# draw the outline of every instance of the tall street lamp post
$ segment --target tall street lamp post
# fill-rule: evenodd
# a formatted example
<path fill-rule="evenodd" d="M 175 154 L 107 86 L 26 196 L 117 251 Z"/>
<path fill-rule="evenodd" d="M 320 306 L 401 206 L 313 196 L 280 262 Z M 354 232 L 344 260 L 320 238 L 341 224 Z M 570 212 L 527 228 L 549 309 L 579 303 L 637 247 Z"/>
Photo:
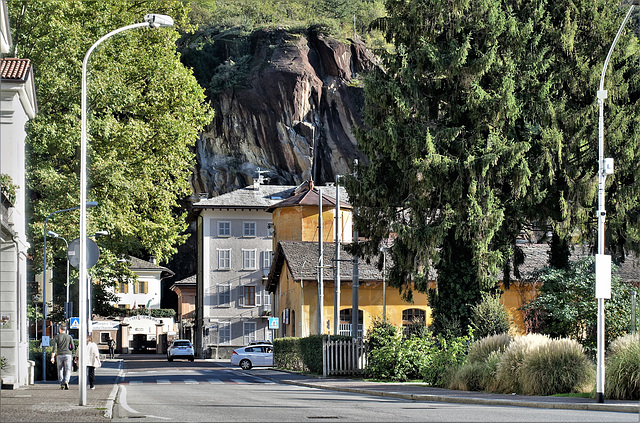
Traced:
<path fill-rule="evenodd" d="M 70 312 L 68 309 L 69 307 L 69 261 L 66 257 L 66 299 L 64 307 L 64 315 L 67 328 L 67 333 L 69 333 L 69 318 L 71 317 Z M 68 243 L 66 239 L 58 234 L 52 231 L 48 231 L 47 234 L 54 238 L 63 240 L 65 243 L 65 258 L 66 256 L 66 252 L 68 249 Z"/>
<path fill-rule="evenodd" d="M 599 108 L 598 159 L 598 208 L 597 212 L 598 222 L 598 246 L 596 260 L 595 278 L 596 280 L 595 293 L 598 303 L 597 330 L 597 351 L 596 402 L 603 403 L 604 399 L 605 365 L 604 366 L 605 328 L 604 300 L 611 297 L 611 257 L 605 254 L 604 226 L 606 217 L 605 204 L 605 185 L 606 175 L 613 174 L 613 158 L 604 158 L 604 101 L 607 97 L 607 92 L 604 88 L 604 80 L 607 68 L 613 51 L 623 30 L 633 11 L 635 6 L 640 5 L 640 0 L 632 0 L 630 7 L 618 31 L 610 48 L 602 70 L 599 88 L 597 95 Z"/>
<path fill-rule="evenodd" d="M 85 204 L 87 193 L 87 107 L 86 103 L 87 91 L 87 66 L 90 55 L 95 48 L 101 43 L 112 36 L 129 29 L 147 26 L 153 28 L 173 26 L 173 20 L 170 16 L 155 14 L 147 14 L 144 18 L 144 22 L 121 27 L 107 34 L 94 43 L 89 49 L 85 55 L 82 66 L 81 101 L 81 147 L 80 180 L 80 199 L 81 205 Z M 86 305 L 87 293 L 86 235 L 86 207 L 80 206 L 80 228 L 79 245 L 80 249 L 79 278 L 79 288 L 80 332 L 80 364 L 79 369 L 80 405 L 86 405 L 86 338 L 87 330 L 81 326 L 87 325 L 87 309 Z"/>
<path fill-rule="evenodd" d="M 48 235 L 47 227 L 49 218 L 53 215 L 58 213 L 80 209 L 84 208 L 86 214 L 86 207 L 94 207 L 99 204 L 96 202 L 85 202 L 80 205 L 82 206 L 65 209 L 55 211 L 46 216 L 44 227 L 44 240 L 43 263 L 43 280 L 42 284 L 43 298 L 43 316 L 41 340 L 42 348 L 42 381 L 46 380 L 46 348 L 43 341 L 46 332 L 47 309 L 46 306 L 46 290 L 47 252 L 47 233 Z"/>

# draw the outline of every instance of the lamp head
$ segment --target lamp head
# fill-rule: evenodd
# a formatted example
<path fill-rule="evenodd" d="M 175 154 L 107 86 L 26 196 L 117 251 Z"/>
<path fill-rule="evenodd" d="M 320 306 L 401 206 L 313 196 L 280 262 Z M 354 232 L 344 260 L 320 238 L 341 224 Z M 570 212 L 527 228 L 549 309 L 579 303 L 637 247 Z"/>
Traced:
<path fill-rule="evenodd" d="M 95 232 L 94 236 L 105 236 L 109 235 L 109 232 L 105 230 L 103 230 Z"/>
<path fill-rule="evenodd" d="M 149 23 L 149 27 L 152 28 L 165 27 L 169 27 L 174 25 L 174 21 L 170 16 L 158 14 L 148 14 L 144 16 L 144 21 Z"/>
<path fill-rule="evenodd" d="M 89 201 L 87 202 L 86 203 L 86 207 L 94 207 L 98 206 L 98 202 L 94 201 Z"/>
<path fill-rule="evenodd" d="M 52 237 L 55 238 L 59 238 L 59 234 L 56 233 L 52 231 L 48 231 L 47 234 L 47 235 Z"/>

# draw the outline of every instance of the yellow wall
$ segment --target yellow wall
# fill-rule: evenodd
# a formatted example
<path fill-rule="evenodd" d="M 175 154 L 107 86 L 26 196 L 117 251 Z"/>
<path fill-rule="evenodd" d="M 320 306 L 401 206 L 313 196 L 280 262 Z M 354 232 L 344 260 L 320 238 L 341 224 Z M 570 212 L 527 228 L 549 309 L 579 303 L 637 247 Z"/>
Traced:
<path fill-rule="evenodd" d="M 303 290 L 300 281 L 292 281 L 288 271 L 283 271 L 281 277 L 279 289 L 275 294 L 280 296 L 279 301 L 279 310 L 276 315 L 282 318 L 282 311 L 286 308 L 292 309 L 296 328 L 293 334 L 291 324 L 287 328 L 287 333 L 279 336 L 293 336 L 302 337 L 317 333 L 317 302 L 318 290 L 316 281 L 303 281 Z M 414 308 L 425 310 L 427 317 L 427 325 L 432 324 L 431 313 L 426 294 L 419 293 L 414 291 L 414 303 L 410 304 L 402 299 L 397 289 L 387 287 L 387 321 L 399 327 L 403 326 L 402 315 L 403 310 Z M 360 285 L 359 296 L 359 309 L 363 311 L 363 323 L 365 334 L 376 318 L 381 319 L 383 314 L 382 299 L 382 282 Z M 526 302 L 534 298 L 536 290 L 529 285 L 512 284 L 511 288 L 502 295 L 501 301 L 511 313 L 513 320 L 513 328 L 517 334 L 525 334 L 523 314 L 518 308 Z M 323 333 L 334 334 L 334 281 L 325 281 L 324 286 Z M 340 310 L 352 308 L 352 293 L 351 282 L 341 283 Z M 326 321 L 329 321 L 329 330 L 327 330 Z"/>
<path fill-rule="evenodd" d="M 291 309 L 290 316 L 291 320 L 295 320 L 295 334 L 292 330 L 291 323 L 287 328 L 287 333 L 279 336 L 293 336 L 302 337 L 318 333 L 318 320 L 317 310 L 318 286 L 316 281 L 302 281 L 302 290 L 300 281 L 293 281 L 286 269 L 281 275 L 279 289 L 276 293 L 280 299 L 275 301 L 279 305 L 278 316 L 282 318 L 282 311 L 286 308 Z M 361 284 L 359 291 L 359 309 L 363 311 L 363 325 L 365 334 L 376 318 L 381 319 L 383 315 L 383 307 L 382 282 L 367 284 Z M 414 292 L 414 303 L 410 304 L 403 300 L 397 290 L 387 288 L 387 320 L 397 326 L 402 326 L 402 314 L 403 310 L 416 308 L 425 310 L 427 318 L 427 325 L 431 323 L 430 307 L 427 306 L 427 295 Z M 323 332 L 334 334 L 334 281 L 325 281 L 324 285 Z M 340 310 L 352 308 L 352 293 L 351 282 L 341 283 Z M 327 321 L 329 321 L 329 330 L 327 330 Z"/>
<path fill-rule="evenodd" d="M 274 248 L 279 241 L 305 241 L 318 242 L 318 207 L 304 206 L 294 206 L 290 207 L 278 208 L 274 210 L 272 219 L 274 223 L 275 232 L 274 239 Z M 323 207 L 323 238 L 324 242 L 334 242 L 335 238 L 335 227 L 334 225 L 335 207 Z M 343 225 L 350 224 L 351 216 L 351 211 L 346 209 L 342 209 L 341 214 Z M 343 233 L 340 239 L 350 241 L 352 235 Z"/>

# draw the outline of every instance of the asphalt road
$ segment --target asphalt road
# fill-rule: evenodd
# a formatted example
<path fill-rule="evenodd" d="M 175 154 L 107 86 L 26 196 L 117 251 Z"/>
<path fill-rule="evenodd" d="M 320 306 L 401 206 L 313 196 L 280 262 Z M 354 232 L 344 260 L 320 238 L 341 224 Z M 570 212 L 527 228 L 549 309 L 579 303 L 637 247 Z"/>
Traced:
<path fill-rule="evenodd" d="M 277 383 L 278 379 L 272 371 L 257 368 L 247 371 L 203 361 L 190 362 L 177 360 L 170 364 L 164 358 L 146 358 L 126 361 L 113 418 L 115 422 L 135 421 L 182 422 L 217 421 L 263 422 L 338 421 L 394 422 L 403 421 L 494 422 L 638 422 L 638 414 L 594 411 L 548 409 L 413 401 L 409 400 L 340 392 Z"/>

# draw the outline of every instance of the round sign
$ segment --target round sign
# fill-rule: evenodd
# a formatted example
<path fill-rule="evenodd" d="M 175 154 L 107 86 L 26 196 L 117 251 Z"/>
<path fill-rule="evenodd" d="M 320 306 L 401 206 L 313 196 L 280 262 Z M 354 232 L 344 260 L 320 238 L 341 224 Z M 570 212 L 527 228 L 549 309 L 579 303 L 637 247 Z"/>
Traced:
<path fill-rule="evenodd" d="M 97 262 L 99 258 L 100 253 L 99 248 L 95 242 L 91 239 L 87 237 L 86 242 L 86 252 L 87 268 L 93 267 Z M 70 264 L 75 268 L 79 268 L 80 260 L 80 239 L 76 238 L 70 242 L 68 247 L 67 254 L 68 259 Z"/>

